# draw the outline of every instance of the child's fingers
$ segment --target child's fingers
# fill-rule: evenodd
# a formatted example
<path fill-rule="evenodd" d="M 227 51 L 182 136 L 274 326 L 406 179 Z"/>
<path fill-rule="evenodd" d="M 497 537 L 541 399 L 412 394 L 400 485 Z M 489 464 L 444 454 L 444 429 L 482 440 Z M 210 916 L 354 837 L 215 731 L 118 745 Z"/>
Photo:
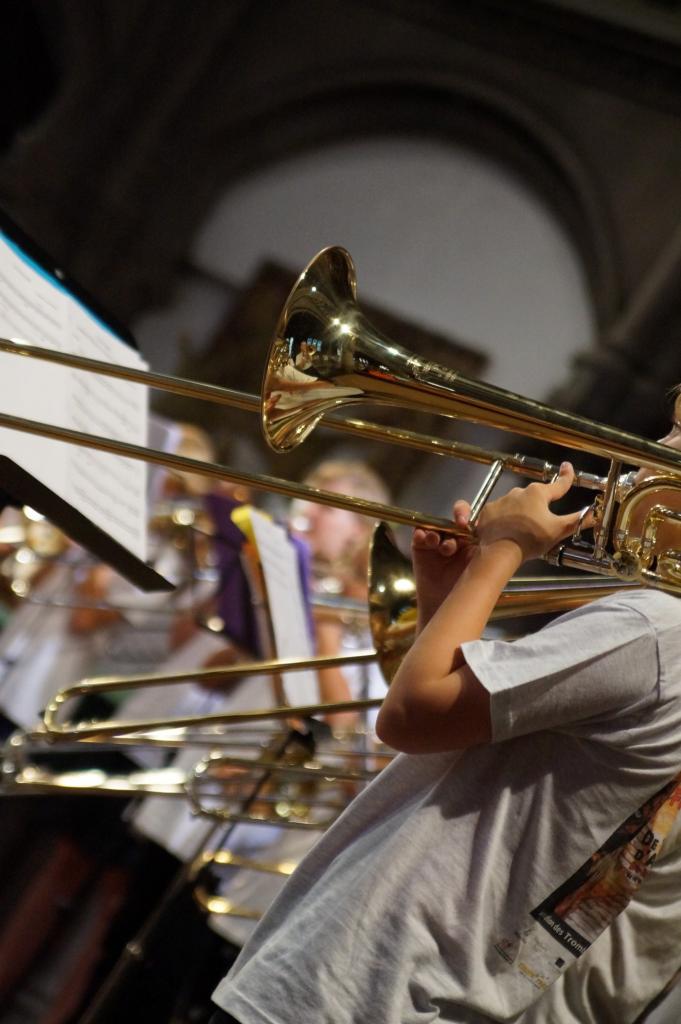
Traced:
<path fill-rule="evenodd" d="M 572 486 L 575 475 L 573 465 L 569 462 L 563 462 L 560 467 L 558 476 L 550 483 L 546 485 L 548 498 L 548 502 L 553 502 L 564 496 Z"/>
<path fill-rule="evenodd" d="M 557 517 L 565 527 L 566 535 L 573 533 L 577 528 L 580 522 L 582 515 L 582 510 L 575 511 L 577 512 L 567 514 L 563 516 Z"/>
<path fill-rule="evenodd" d="M 413 542 L 414 546 L 423 549 L 432 549 L 437 548 L 440 542 L 440 535 L 434 531 L 421 528 L 417 528 L 414 532 L 413 537 Z"/>
<path fill-rule="evenodd" d="M 455 501 L 453 508 L 453 518 L 457 526 L 466 526 L 470 517 L 471 508 L 470 503 L 462 499 Z"/>
<path fill-rule="evenodd" d="M 435 531 L 425 530 L 421 528 L 417 528 L 414 532 L 413 537 L 413 544 L 414 548 L 422 550 L 436 551 L 441 555 L 449 557 L 455 554 L 458 549 L 458 544 L 456 538 L 452 537 L 443 537 Z"/>

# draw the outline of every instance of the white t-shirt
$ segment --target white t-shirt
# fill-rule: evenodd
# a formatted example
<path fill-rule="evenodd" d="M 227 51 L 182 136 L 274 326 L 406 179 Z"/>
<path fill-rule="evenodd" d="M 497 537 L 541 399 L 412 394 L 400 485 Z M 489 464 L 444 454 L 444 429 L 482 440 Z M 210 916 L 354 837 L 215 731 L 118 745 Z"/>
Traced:
<path fill-rule="evenodd" d="M 616 901 L 600 871 L 610 865 L 601 848 L 626 822 L 646 826 L 646 814 L 639 813 L 681 768 L 681 601 L 657 591 L 637 591 L 604 599 L 558 619 L 539 632 L 515 642 L 477 641 L 463 646 L 467 662 L 490 693 L 494 742 L 462 752 L 398 757 L 350 807 L 298 868 L 213 998 L 243 1024 L 405 1024 L 512 1021 L 538 997 L 607 918 L 608 905 Z M 584 895 L 573 880 L 598 879 L 608 890 Z"/>
<path fill-rule="evenodd" d="M 632 1024 L 662 991 L 681 966 L 681 815 L 679 815 L 650 876 L 625 909 L 583 955 L 518 1020 L 518 1024 Z M 646 1016 L 646 1024 L 678 1024 L 681 1019 L 681 987 L 676 987 L 650 1017 Z"/>
<path fill-rule="evenodd" d="M 29 598 L 17 607 L 0 638 L 0 710 L 13 722 L 27 731 L 39 727 L 39 718 L 48 701 L 61 689 L 76 683 L 90 670 L 105 641 L 105 630 L 75 635 L 69 628 L 72 613 L 74 572 L 78 566 L 78 555 L 74 552 L 71 559 L 53 566 L 46 577 L 34 587 Z"/>

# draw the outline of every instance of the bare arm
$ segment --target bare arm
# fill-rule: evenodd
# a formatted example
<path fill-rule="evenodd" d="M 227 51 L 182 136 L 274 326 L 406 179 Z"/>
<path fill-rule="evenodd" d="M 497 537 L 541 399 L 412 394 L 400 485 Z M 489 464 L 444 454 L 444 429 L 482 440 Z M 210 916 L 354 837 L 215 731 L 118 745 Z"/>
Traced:
<path fill-rule="evenodd" d="M 395 677 L 377 720 L 377 733 L 384 742 L 407 753 L 424 753 L 460 749 L 491 741 L 489 693 L 465 663 L 460 647 L 468 641 L 479 639 L 502 590 L 524 560 L 540 555 L 573 531 L 580 513 L 559 517 L 550 511 L 549 504 L 566 493 L 573 481 L 572 467 L 567 464 L 554 484 L 532 484 L 522 490 L 516 488 L 484 509 L 478 527 L 479 545 L 466 556 L 467 563 L 455 576 L 454 584 L 435 610 L 431 596 L 438 584 L 428 580 L 428 573 L 416 573 L 420 599 L 422 589 L 431 605 L 420 618 L 421 630 Z"/>

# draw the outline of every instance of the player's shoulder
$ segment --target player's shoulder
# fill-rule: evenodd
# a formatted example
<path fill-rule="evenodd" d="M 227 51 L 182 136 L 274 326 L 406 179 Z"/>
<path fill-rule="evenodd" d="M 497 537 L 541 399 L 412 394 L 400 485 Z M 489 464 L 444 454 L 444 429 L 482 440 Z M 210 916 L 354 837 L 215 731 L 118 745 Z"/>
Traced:
<path fill-rule="evenodd" d="M 643 588 L 627 588 L 606 598 L 601 599 L 603 604 L 615 611 L 619 609 L 638 615 L 645 620 L 656 630 L 660 630 L 672 628 L 681 628 L 681 596 L 652 587 Z"/>

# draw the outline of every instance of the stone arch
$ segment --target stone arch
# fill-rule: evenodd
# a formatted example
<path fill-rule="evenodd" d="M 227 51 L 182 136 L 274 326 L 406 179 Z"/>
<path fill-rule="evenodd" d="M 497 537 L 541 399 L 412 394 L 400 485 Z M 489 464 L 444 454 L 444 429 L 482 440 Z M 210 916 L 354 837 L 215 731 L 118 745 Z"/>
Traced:
<path fill-rule="evenodd" d="M 224 186 L 278 160 L 334 143 L 360 137 L 402 134 L 438 138 L 455 145 L 463 144 L 498 162 L 521 180 L 525 187 L 535 192 L 565 229 L 583 261 L 598 322 L 605 325 L 615 314 L 623 299 L 623 285 L 613 225 L 587 162 L 564 135 L 516 97 L 466 79 L 458 79 L 450 73 L 416 70 L 395 74 L 364 76 L 362 82 L 350 81 L 329 82 L 288 95 L 241 126 L 239 147 L 233 148 L 224 166 Z"/>
<path fill-rule="evenodd" d="M 503 163 L 541 197 L 567 229 L 585 265 L 598 321 L 606 324 L 621 303 L 622 283 L 615 236 L 596 176 L 570 139 L 514 90 L 505 90 L 469 71 L 406 61 L 397 54 L 373 64 L 370 45 L 353 61 L 336 52 L 321 74 L 312 72 L 292 49 L 291 62 L 301 70 L 266 81 L 267 66 L 258 66 L 248 87 L 228 77 L 221 63 L 226 49 L 234 53 L 243 19 L 254 13 L 248 4 L 238 5 L 216 25 L 193 29 L 184 52 L 175 10 L 156 44 L 148 34 L 137 45 L 144 60 L 135 62 L 133 41 L 139 34 L 139 17 L 123 20 L 112 38 L 91 11 L 75 17 L 70 4 L 61 32 L 62 78 L 55 99 L 0 163 L 0 200 L 14 218 L 123 320 L 166 301 L 194 234 L 221 192 L 238 178 L 279 159 L 352 137 L 398 133 L 435 137 L 474 148 Z M 129 74 L 113 75 L 124 53 Z M 92 65 L 98 38 L 102 42 L 100 67 Z M 167 48 L 168 71 L 156 51 L 162 45 Z M 174 75 L 172 59 L 184 62 Z M 141 89 L 145 102 L 132 102 Z M 219 39 L 207 39 L 212 27 Z M 81 49 L 89 56 L 79 63 Z"/>

